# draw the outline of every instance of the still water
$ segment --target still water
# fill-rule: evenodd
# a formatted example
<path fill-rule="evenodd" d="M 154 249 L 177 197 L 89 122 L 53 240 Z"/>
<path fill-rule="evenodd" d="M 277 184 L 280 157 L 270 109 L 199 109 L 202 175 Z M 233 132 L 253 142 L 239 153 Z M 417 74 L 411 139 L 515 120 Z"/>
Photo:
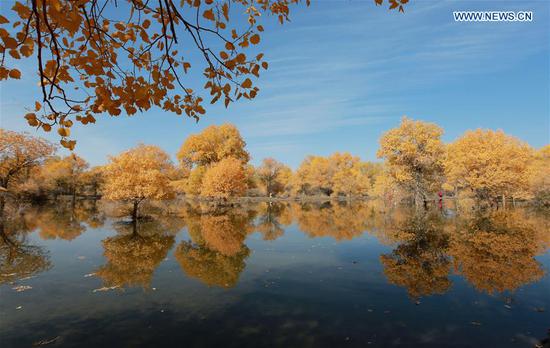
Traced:
<path fill-rule="evenodd" d="M 266 346 L 299 347 L 547 347 L 550 333 L 550 219 L 543 213 L 517 209 L 480 214 L 446 209 L 419 215 L 405 208 L 389 208 L 376 203 L 330 204 L 263 203 L 215 210 L 206 206 L 185 204 L 147 208 L 149 218 L 135 225 L 116 217 L 118 208 L 95 202 L 80 202 L 74 207 L 62 204 L 25 208 L 3 223 L 0 244 L 0 343 L 1 347 L 128 347 L 147 346 L 170 347 L 259 347 Z"/>

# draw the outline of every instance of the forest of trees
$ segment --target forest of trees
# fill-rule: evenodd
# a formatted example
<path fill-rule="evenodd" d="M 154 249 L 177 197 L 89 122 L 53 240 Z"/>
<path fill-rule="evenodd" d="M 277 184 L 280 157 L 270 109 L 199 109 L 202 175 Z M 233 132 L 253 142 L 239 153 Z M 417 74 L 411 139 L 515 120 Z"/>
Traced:
<path fill-rule="evenodd" d="M 382 162 L 366 162 L 346 152 L 337 152 L 329 156 L 307 156 L 295 171 L 273 158 L 265 158 L 258 167 L 251 165 L 246 143 L 235 126 L 228 124 L 208 127 L 201 132 L 185 139 L 176 156 L 178 162 L 174 164 L 168 153 L 153 145 L 141 145 L 109 158 L 105 166 L 93 167 L 75 153 L 62 157 L 56 155 L 56 147 L 43 139 L 26 134 L 0 129 L 0 184 L 2 207 L 8 199 L 36 201 L 56 198 L 60 195 L 69 195 L 74 200 L 80 197 L 90 197 L 129 203 L 132 207 L 132 216 L 137 217 L 140 204 L 144 201 L 166 200 L 178 197 L 207 200 L 222 203 L 245 197 L 265 197 L 269 199 L 358 199 L 378 198 L 393 204 L 408 202 L 419 207 L 426 207 L 442 196 L 472 200 L 481 206 L 506 204 L 506 200 L 528 200 L 540 205 L 550 206 L 550 145 L 535 150 L 527 144 L 501 131 L 481 130 L 468 131 L 451 143 L 446 144 L 440 139 L 444 131 L 437 125 L 404 117 L 399 125 L 382 135 L 377 155 Z"/>

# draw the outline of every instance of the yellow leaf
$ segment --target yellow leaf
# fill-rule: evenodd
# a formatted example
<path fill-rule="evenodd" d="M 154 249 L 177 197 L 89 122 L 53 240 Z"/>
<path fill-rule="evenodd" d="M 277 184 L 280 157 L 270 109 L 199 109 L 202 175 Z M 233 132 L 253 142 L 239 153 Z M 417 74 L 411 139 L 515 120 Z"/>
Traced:
<path fill-rule="evenodd" d="M 58 130 L 58 134 L 63 137 L 66 137 L 70 135 L 70 129 L 66 128 L 59 128 Z"/>
<path fill-rule="evenodd" d="M 215 19 L 213 12 L 213 11 L 214 10 L 210 9 L 203 12 L 203 17 L 210 20 L 214 21 Z"/>
<path fill-rule="evenodd" d="M 228 42 L 225 44 L 225 48 L 228 50 L 235 50 L 235 46 L 230 42 Z"/>
<path fill-rule="evenodd" d="M 31 56 L 33 51 L 31 47 L 27 45 L 23 45 L 22 47 L 21 45 L 20 51 L 23 56 L 27 57 Z"/>
<path fill-rule="evenodd" d="M 250 37 L 250 42 L 255 45 L 259 43 L 260 41 L 260 36 L 258 34 L 254 34 L 254 35 Z"/>
<path fill-rule="evenodd" d="M 20 59 L 21 57 L 18 51 L 14 49 L 13 49 L 9 51 L 9 53 L 12 57 L 16 59 Z"/>
<path fill-rule="evenodd" d="M 11 69 L 9 73 L 9 77 L 15 79 L 20 79 L 21 77 L 21 73 L 20 71 L 16 69 Z"/>
<path fill-rule="evenodd" d="M 222 11 L 224 16 L 227 22 L 228 20 L 229 22 L 229 17 L 228 15 L 229 11 L 229 7 L 227 3 L 224 3 L 222 7 Z"/>
<path fill-rule="evenodd" d="M 252 85 L 252 81 L 248 78 L 242 83 L 242 87 L 245 88 L 250 88 Z"/>

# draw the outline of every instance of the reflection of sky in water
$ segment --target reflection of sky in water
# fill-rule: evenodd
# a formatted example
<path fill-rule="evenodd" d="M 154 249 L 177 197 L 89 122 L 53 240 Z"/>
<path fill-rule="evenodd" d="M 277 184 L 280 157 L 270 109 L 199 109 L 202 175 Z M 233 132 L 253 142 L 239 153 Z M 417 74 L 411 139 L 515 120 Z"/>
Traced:
<path fill-rule="evenodd" d="M 348 216 L 345 207 L 334 211 L 338 216 L 314 216 L 321 226 L 308 225 L 299 209 L 295 207 L 294 215 L 280 226 L 285 232 L 273 240 L 265 240 L 265 235 L 248 227 L 261 220 L 264 208 L 244 219 L 230 218 L 231 224 L 247 224 L 243 246 L 223 251 L 228 254 L 213 261 L 218 273 L 203 275 L 204 269 L 187 274 L 176 254 L 179 246 L 187 242 L 196 249 L 199 257 L 212 257 L 213 253 L 202 253 L 205 245 L 220 247 L 220 240 L 234 243 L 239 237 L 216 236 L 216 230 L 202 236 L 199 228 L 212 222 L 195 214 L 182 217 L 190 224 L 195 223 L 195 232 L 189 234 L 186 227 L 182 227 L 163 261 L 149 261 L 146 250 L 134 264 L 155 268 L 150 285 L 92 292 L 105 286 L 104 280 L 90 275 L 112 260 L 105 256 L 102 241 L 117 235 L 111 218 L 102 227 L 90 228 L 71 240 L 41 238 L 39 231 L 29 234 L 28 243 L 48 249 L 53 268 L 28 279 L 2 285 L 0 307 L 0 340 L 3 346 L 29 346 L 34 342 L 59 336 L 52 346 L 96 346 L 100 344 L 119 346 L 152 345 L 297 346 L 340 346 L 391 345 L 478 346 L 520 347 L 533 344 L 545 337 L 550 321 L 550 281 L 546 273 L 550 264 L 550 255 L 543 247 L 535 258 L 545 275 L 541 280 L 519 284 L 514 291 L 481 291 L 455 268 L 452 258 L 431 245 L 434 236 L 413 237 L 401 234 L 399 228 L 413 221 L 405 215 L 386 220 L 356 211 Z M 428 278 L 436 261 L 450 270 L 444 279 L 450 284 L 445 291 L 411 297 L 411 288 Z M 368 232 L 341 238 L 347 222 L 335 221 L 340 216 L 346 220 L 351 216 L 380 221 L 362 228 Z M 396 272 L 419 260 L 419 268 L 410 273 L 395 276 L 381 260 L 381 254 L 396 260 Z M 226 287 L 205 285 L 204 280 L 223 274 L 236 282 Z M 445 219 L 442 225 L 435 225 L 435 233 L 441 233 L 461 223 Z M 19 293 L 11 289 L 17 285 L 29 285 L 33 288 Z M 532 220 L 548 233 L 548 220 Z M 517 263 L 511 256 L 505 263 L 517 266 L 526 263 L 522 258 Z M 475 275 L 483 285 L 492 275 Z M 115 257 L 129 258 L 128 251 L 115 252 Z M 474 240 L 471 245 L 487 247 L 484 240 Z M 333 230 L 340 235 L 315 237 Z M 349 221 L 350 229 L 357 228 L 355 222 Z M 509 273 L 529 272 L 526 268 Z M 322 226 L 328 223 L 345 227 Z M 238 254 L 249 249 L 249 254 Z"/>

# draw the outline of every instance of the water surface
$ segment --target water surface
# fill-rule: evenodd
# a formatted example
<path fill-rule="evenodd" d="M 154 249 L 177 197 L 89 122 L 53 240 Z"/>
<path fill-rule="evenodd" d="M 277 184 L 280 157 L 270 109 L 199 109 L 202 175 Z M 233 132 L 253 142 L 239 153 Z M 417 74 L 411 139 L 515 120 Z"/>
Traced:
<path fill-rule="evenodd" d="M 417 214 L 405 208 L 389 208 L 375 203 L 273 204 L 264 203 L 214 210 L 206 206 L 184 204 L 148 208 L 148 218 L 135 225 L 115 216 L 114 209 L 97 202 L 80 202 L 74 207 L 60 203 L 24 209 L 4 222 L 0 249 L 0 346 L 4 347 L 26 347 L 41 345 L 49 347 L 146 346 L 226 347 L 261 346 L 302 347 L 530 347 L 547 344 L 550 326 L 550 252 L 550 221 L 544 214 L 521 209 L 478 214 L 446 210 Z"/>

